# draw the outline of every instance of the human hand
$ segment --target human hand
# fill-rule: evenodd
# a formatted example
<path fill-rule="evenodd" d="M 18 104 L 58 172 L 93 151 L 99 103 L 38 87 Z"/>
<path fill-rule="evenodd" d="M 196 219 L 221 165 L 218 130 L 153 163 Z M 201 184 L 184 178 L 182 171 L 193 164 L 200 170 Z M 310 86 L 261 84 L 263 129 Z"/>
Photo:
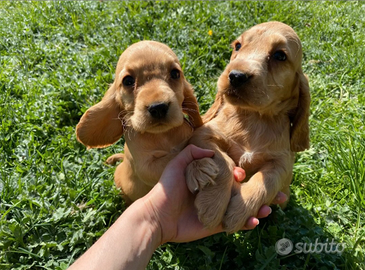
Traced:
<path fill-rule="evenodd" d="M 169 163 L 160 179 L 159 183 L 145 196 L 132 204 L 117 220 L 69 269 L 145 269 L 155 249 L 160 245 L 167 242 L 186 242 L 196 240 L 223 231 L 222 225 L 212 229 L 206 229 L 198 218 L 194 204 L 194 195 L 188 190 L 185 179 L 185 169 L 188 164 L 195 159 L 214 156 L 214 151 L 206 150 L 190 145 Z M 270 207 L 262 206 L 256 217 L 251 217 L 243 229 L 253 229 L 258 223 L 258 218 L 265 217 L 271 213 Z M 239 168 L 234 168 L 235 181 L 242 181 L 245 177 L 245 172 Z M 279 194 L 278 200 L 272 203 L 283 203 L 286 199 L 285 194 Z"/>
<path fill-rule="evenodd" d="M 205 228 L 198 218 L 194 204 L 195 196 L 187 189 L 185 178 L 185 169 L 189 163 L 195 159 L 214 156 L 214 151 L 199 148 L 193 145 L 189 145 L 176 157 L 167 166 L 162 175 L 158 184 L 142 199 L 153 220 L 157 223 L 160 229 L 160 244 L 168 242 L 187 242 L 196 240 L 223 231 L 222 225 L 212 229 Z M 256 217 L 249 218 L 243 230 L 249 230 L 255 228 L 259 223 L 258 218 L 267 217 L 271 212 L 271 207 L 263 205 L 259 211 Z M 242 181 L 245 177 L 245 173 L 243 169 L 235 167 L 234 174 L 236 181 Z M 279 193 L 277 199 L 272 203 L 281 203 L 287 200 L 284 193 Z"/>

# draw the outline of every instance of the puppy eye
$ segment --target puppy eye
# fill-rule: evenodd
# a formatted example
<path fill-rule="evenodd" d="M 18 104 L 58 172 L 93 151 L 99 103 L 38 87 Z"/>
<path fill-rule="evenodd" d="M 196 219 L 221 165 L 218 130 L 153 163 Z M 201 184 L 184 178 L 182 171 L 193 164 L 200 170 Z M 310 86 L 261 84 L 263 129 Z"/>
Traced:
<path fill-rule="evenodd" d="M 173 69 L 170 74 L 172 79 L 179 79 L 180 77 L 180 71 L 176 69 Z"/>
<path fill-rule="evenodd" d="M 241 43 L 237 42 L 235 45 L 235 51 L 238 51 L 241 47 Z"/>
<path fill-rule="evenodd" d="M 124 77 L 122 81 L 123 85 L 126 86 L 131 86 L 135 84 L 135 80 L 132 76 L 128 75 Z"/>
<path fill-rule="evenodd" d="M 286 52 L 281 51 L 277 51 L 273 54 L 273 58 L 279 61 L 285 61 L 287 58 L 286 54 L 284 53 Z"/>

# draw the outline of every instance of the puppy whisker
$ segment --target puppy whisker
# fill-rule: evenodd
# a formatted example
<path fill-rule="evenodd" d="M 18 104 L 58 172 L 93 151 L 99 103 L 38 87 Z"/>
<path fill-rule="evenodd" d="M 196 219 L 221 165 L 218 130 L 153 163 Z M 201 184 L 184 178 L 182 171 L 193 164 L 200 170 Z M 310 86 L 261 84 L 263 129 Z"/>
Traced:
<path fill-rule="evenodd" d="M 130 137 L 132 133 L 133 128 L 131 123 L 130 119 L 133 114 L 133 112 L 127 112 L 123 117 L 122 121 L 125 134 L 125 136 L 126 136 L 130 139 L 132 138 Z"/>
<path fill-rule="evenodd" d="M 271 87 L 275 87 L 284 88 L 284 86 L 279 84 L 270 84 L 272 85 L 269 84 L 266 86 Z"/>
<path fill-rule="evenodd" d="M 185 108 L 187 104 L 188 105 L 194 105 L 197 103 L 189 101 L 184 101 L 183 104 L 183 106 L 181 107 Z"/>
<path fill-rule="evenodd" d="M 188 108 L 183 108 L 184 111 L 194 112 L 198 112 L 199 111 L 194 109 Z"/>

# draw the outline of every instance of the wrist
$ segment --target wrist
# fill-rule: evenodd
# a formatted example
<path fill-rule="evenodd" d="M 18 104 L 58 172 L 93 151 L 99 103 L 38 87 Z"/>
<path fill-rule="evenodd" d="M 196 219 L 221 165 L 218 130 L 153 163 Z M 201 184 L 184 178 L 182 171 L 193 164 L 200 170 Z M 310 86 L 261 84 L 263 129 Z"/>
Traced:
<path fill-rule="evenodd" d="M 118 258 L 122 262 L 117 269 L 145 269 L 151 257 L 156 249 L 160 244 L 161 238 L 160 228 L 151 214 L 143 199 L 139 199 L 130 206 L 125 211 L 112 227 L 114 227 L 114 231 L 116 235 L 112 236 L 114 242 L 118 242 L 123 246 L 118 249 Z M 121 233 L 120 237 L 117 236 Z"/>
<path fill-rule="evenodd" d="M 138 200 L 129 207 L 94 245 L 70 267 L 73 269 L 145 269 L 152 255 L 161 242 L 161 231 L 159 226 L 146 208 L 145 204 L 142 200 Z"/>
<path fill-rule="evenodd" d="M 133 210 L 131 214 L 135 219 L 136 228 L 145 239 L 148 240 L 148 244 L 154 251 L 158 246 L 162 244 L 162 231 L 160 223 L 157 215 L 154 209 L 147 196 L 146 196 L 136 201 L 132 206 Z"/>

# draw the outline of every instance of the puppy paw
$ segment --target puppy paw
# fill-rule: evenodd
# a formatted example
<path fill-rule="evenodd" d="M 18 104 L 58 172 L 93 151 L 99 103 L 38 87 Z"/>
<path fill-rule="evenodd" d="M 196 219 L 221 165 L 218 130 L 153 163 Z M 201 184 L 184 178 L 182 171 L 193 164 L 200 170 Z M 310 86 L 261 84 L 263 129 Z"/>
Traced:
<path fill-rule="evenodd" d="M 245 184 L 242 184 L 241 191 L 237 193 L 232 197 L 230 201 L 225 215 L 223 219 L 223 226 L 224 230 L 228 233 L 233 233 L 243 229 L 246 223 L 249 218 L 257 216 L 258 211 L 264 203 L 264 199 L 265 195 L 260 192 L 253 192 L 245 191 Z"/>
<path fill-rule="evenodd" d="M 218 173 L 218 168 L 215 162 L 210 158 L 203 158 L 201 159 L 192 161 L 186 169 L 186 182 L 190 192 L 195 193 L 201 190 L 205 187 L 211 185 L 215 185 L 215 179 Z"/>
<path fill-rule="evenodd" d="M 207 228 L 214 228 L 221 224 L 229 203 L 230 202 L 231 190 L 229 187 L 223 187 L 216 185 L 209 185 L 211 186 L 206 186 L 203 190 L 199 191 L 196 197 L 195 202 L 195 206 L 197 210 L 197 214 L 200 221 Z"/>
<path fill-rule="evenodd" d="M 115 165 L 117 162 L 122 161 L 123 161 L 124 157 L 124 154 L 120 153 L 119 154 L 115 154 L 111 156 L 106 160 L 106 164 L 111 165 Z"/>

